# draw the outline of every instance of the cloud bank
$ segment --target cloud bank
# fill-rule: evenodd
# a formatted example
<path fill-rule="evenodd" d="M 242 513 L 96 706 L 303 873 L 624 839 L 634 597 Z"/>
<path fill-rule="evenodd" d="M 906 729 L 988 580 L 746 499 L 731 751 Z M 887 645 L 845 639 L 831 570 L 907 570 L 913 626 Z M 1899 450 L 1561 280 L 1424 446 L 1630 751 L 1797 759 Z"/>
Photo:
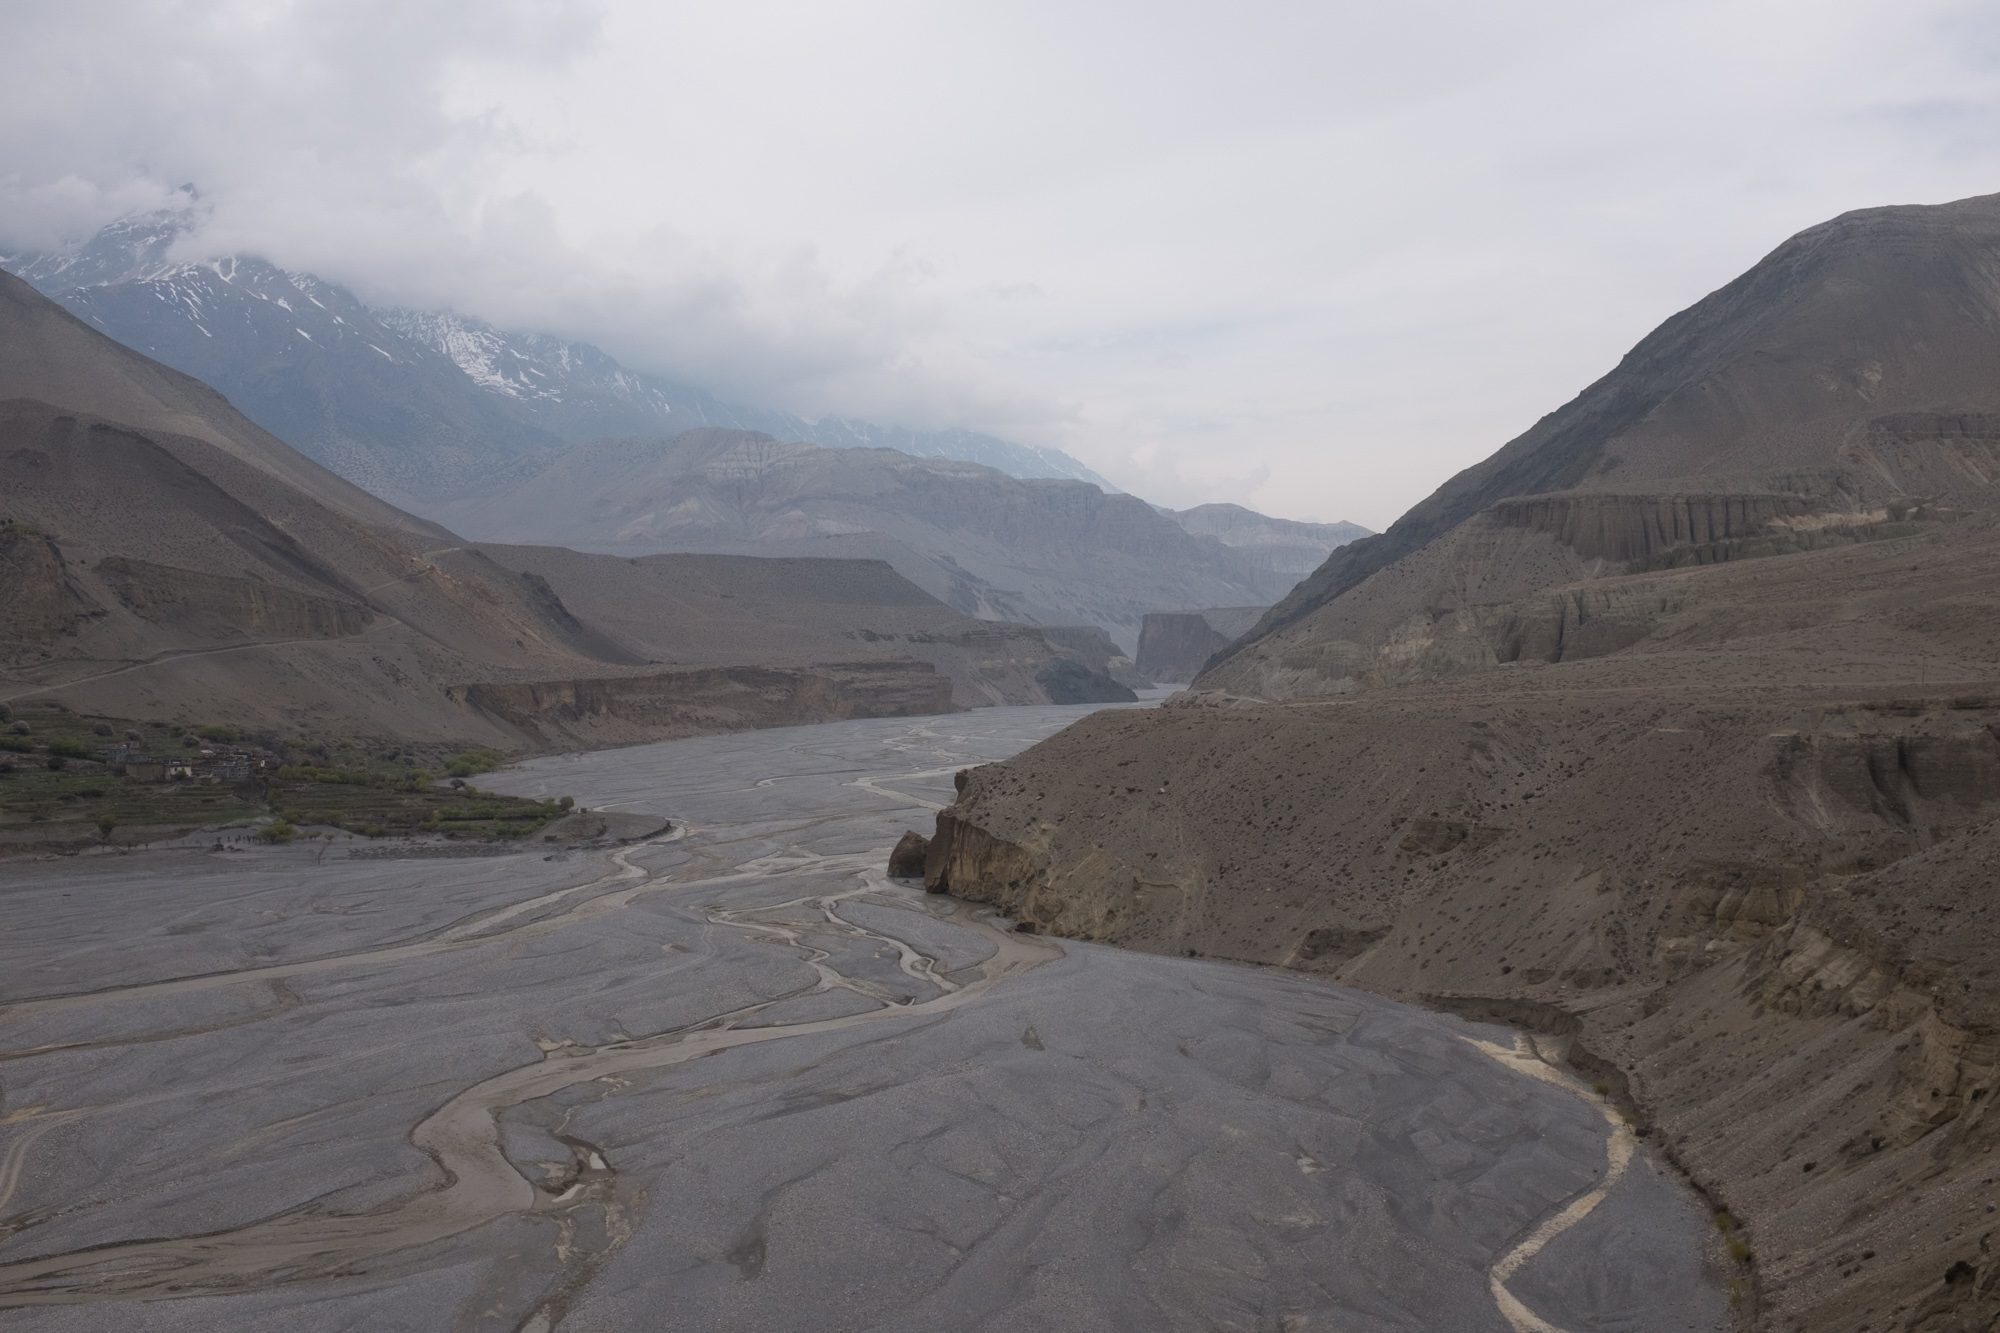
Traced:
<path fill-rule="evenodd" d="M 1552 0 L 1406 3 L 975 5 L 761 0 L 721 5 L 448 0 L 198 4 L 88 1 L 10 14 L 13 76 L 0 90 L 0 232 L 12 245 L 55 245 L 196 182 L 210 210 L 202 250 L 246 249 L 347 282 L 376 302 L 436 305 L 593 340 L 631 364 L 797 411 L 981 428 L 1067 449 L 1123 485 L 1167 504 L 1229 498 L 1289 516 L 1387 521 L 1584 386 L 1652 325 L 1734 275 L 1795 230 L 1854 206 L 1942 200 L 2000 189 L 2000 15 L 1966 0 L 1694 0 L 1667 6 Z"/>

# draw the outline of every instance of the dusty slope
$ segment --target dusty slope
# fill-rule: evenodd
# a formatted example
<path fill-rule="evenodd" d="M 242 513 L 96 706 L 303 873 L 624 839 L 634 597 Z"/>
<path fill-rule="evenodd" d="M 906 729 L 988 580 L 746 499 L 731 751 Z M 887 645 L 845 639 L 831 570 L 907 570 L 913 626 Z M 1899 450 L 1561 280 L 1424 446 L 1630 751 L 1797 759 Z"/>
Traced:
<path fill-rule="evenodd" d="M 571 449 L 507 491 L 436 508 L 436 516 L 471 535 L 625 552 L 696 551 L 774 555 L 833 555 L 885 559 L 926 591 L 968 615 L 1050 625 L 1099 624 L 1130 653 L 1146 610 L 1193 605 L 1264 605 L 1287 590 L 1296 576 L 1271 572 L 1267 563 L 1209 536 L 1195 535 L 1142 501 L 1076 481 L 1020 480 L 975 464 L 869 449 L 822 449 L 738 431 L 700 430 L 673 439 L 604 441 Z"/>
<path fill-rule="evenodd" d="M 1457 475 L 1382 534 L 1343 547 L 1267 615 L 1260 631 L 1202 678 L 1206 686 L 1271 697 L 1300 697 L 1355 683 L 1485 667 L 1505 659 L 1505 645 L 1478 622 L 1494 609 L 1575 580 L 1664 561 L 1726 559 L 1748 547 L 1797 546 L 1845 526 L 1879 523 L 1916 498 L 1944 507 L 1981 494 L 2000 469 L 2000 195 L 1937 206 L 1856 211 L 1798 234 L 1745 275 L 1664 323 L 1606 376 L 1484 462 Z"/>
<path fill-rule="evenodd" d="M 356 521 L 425 536 L 441 536 L 444 530 L 395 508 L 319 466 L 238 414 L 220 394 L 200 381 L 170 369 L 96 332 L 12 275 L 0 271 L 0 399 L 27 398 L 152 431 L 196 438 L 315 497 L 325 506 Z"/>
<path fill-rule="evenodd" d="M 1751 274 L 1663 327 L 1604 381 L 1377 538 L 1343 549 L 1188 696 L 1157 714 L 1098 717 L 1007 764 L 976 771 L 942 825 L 932 869 L 957 892 L 1003 902 L 1061 933 L 1313 968 L 1383 991 L 1543 1026 L 1573 1039 L 1583 1067 L 1630 1094 L 1653 1133 L 1747 1228 L 1762 1327 L 1789 1330 L 1987 1330 L 2000 1315 L 2000 736 L 2000 199 L 1851 215 L 1797 237 Z"/>
<path fill-rule="evenodd" d="M 629 739 L 727 727 L 949 709 L 955 684 L 930 661 L 902 650 L 921 632 L 965 633 L 965 620 L 906 585 L 875 580 L 833 604 L 805 577 L 775 587 L 758 562 L 719 560 L 710 564 L 711 602 L 728 598 L 730 577 L 767 590 L 757 612 L 773 624 L 809 622 L 820 628 L 811 653 L 779 652 L 765 629 L 734 634 L 716 617 L 660 623 L 637 644 L 579 618 L 540 576 L 500 564 L 447 533 L 366 496 L 243 420 L 216 394 L 102 337 L 12 279 L 0 279 L 0 381 L 57 399 L 0 398 L 0 562 L 10 576 L 8 607 L 0 616 L 0 699 L 40 693 L 114 716 L 230 721 L 308 731 L 497 743 Z M 1024 630 L 983 655 L 933 651 L 979 701 L 1045 702 L 1052 692 L 1036 675 L 1057 659 L 1044 641 Z M 84 410 L 99 399 L 150 424 L 138 426 Z M 903 635 L 866 638 L 879 610 Z M 1077 685 L 1067 666 L 1057 694 Z"/>

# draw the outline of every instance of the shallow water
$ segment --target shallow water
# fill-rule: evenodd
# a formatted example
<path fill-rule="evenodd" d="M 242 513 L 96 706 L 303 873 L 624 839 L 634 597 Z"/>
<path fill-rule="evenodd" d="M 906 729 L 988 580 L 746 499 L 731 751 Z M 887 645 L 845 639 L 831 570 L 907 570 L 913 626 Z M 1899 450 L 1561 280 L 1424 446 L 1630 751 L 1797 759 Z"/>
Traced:
<path fill-rule="evenodd" d="M 27 1328 L 546 1329 L 1700 1329 L 1718 1324 L 1723 1301 L 1701 1258 L 1704 1219 L 1682 1192 L 1581 1092 L 1514 1051 L 1512 1035 L 1289 974 L 1020 936 L 976 909 L 883 878 L 887 847 L 949 797 L 955 768 L 1008 755 L 1090 710 L 1046 707 L 784 729 L 542 759 L 481 781 L 498 789 L 673 817 L 672 835 L 610 852 L 525 852 L 474 861 L 343 859 L 279 849 L 222 857 L 182 851 L 0 869 L 0 1297 L 0 1323 Z"/>

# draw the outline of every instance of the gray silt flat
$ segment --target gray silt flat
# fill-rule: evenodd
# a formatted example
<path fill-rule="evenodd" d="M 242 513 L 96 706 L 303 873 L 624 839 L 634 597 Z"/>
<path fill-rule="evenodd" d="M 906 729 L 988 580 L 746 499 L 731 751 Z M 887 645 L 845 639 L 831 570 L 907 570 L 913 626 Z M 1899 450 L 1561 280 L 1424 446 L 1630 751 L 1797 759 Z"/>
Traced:
<path fill-rule="evenodd" d="M 1486 1276 L 1494 1261 L 1604 1171 L 1606 1124 L 1587 1101 L 1490 1060 L 1464 1038 L 1492 1031 L 1287 973 L 1003 937 L 906 889 L 853 897 L 895 836 L 928 815 L 884 792 L 942 796 L 949 778 L 907 776 L 1005 756 L 1088 710 L 1020 709 L 773 731 L 539 760 L 488 780 L 500 790 L 561 793 L 691 821 L 686 842 L 628 854 L 629 876 L 600 854 L 471 862 L 125 857 L 117 867 L 14 866 L 1 873 L 0 993 L 13 998 L 153 983 L 65 1007 L 1 1011 L 0 1162 L 0 1324 L 30 1329 L 559 1327 L 565 1329 L 1507 1329 Z M 1560 1328 L 1701 1329 L 1720 1322 L 1724 1299 L 1700 1264 L 1705 1222 L 1671 1180 L 1635 1165 L 1608 1199 L 1514 1276 L 1513 1293 Z M 566 1173 L 575 1188 L 420 1229 L 443 1175 L 410 1136 L 453 1098 L 490 1087 L 503 1156 L 492 1183 Z M 961 979 L 1002 962 L 996 945 L 1051 957 L 953 999 L 943 985 L 911 976 L 898 942 Z M 457 922 L 547 894 L 549 903 L 448 949 L 423 945 Z M 344 954 L 297 974 L 177 989 L 171 978 L 222 968 L 292 963 Z M 269 1271 L 287 1225 L 330 1236 L 327 1264 Z M 683 1030 L 757 1026 L 756 1042 L 675 1064 Z M 83 1265 L 25 1278 L 30 1260 L 105 1245 L 102 1271 Z M 747 920 L 793 928 L 812 955 L 742 927 Z M 197 1252 L 173 1238 L 218 1232 Z M 84 1046 L 23 1056 L 51 1039 Z"/>

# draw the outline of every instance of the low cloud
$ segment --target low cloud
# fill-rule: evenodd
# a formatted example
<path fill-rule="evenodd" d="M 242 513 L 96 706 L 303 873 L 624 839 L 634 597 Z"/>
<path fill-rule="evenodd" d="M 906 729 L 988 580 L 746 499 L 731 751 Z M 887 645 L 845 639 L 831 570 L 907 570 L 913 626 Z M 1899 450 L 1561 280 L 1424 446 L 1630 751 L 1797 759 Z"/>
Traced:
<path fill-rule="evenodd" d="M 634 365 L 793 410 L 983 428 L 1069 449 L 1123 485 L 1169 504 L 1233 498 L 1278 513 L 1386 524 L 1404 507 L 1575 393 L 1656 322 L 1730 278 L 1795 230 L 1847 208 L 2000 190 L 2000 26 L 1987 5 L 1956 0 L 1701 0 L 1669 6 L 1302 3 L 1229 11 L 1194 3 L 968 6 L 751 0 L 727 6 L 476 2 L 86 3 L 10 15 L 11 76 L 0 93 L 0 231 L 12 245 L 51 246 L 198 183 L 208 211 L 196 249 L 250 250 L 345 281 L 376 302 L 433 305 L 591 339 Z"/>

